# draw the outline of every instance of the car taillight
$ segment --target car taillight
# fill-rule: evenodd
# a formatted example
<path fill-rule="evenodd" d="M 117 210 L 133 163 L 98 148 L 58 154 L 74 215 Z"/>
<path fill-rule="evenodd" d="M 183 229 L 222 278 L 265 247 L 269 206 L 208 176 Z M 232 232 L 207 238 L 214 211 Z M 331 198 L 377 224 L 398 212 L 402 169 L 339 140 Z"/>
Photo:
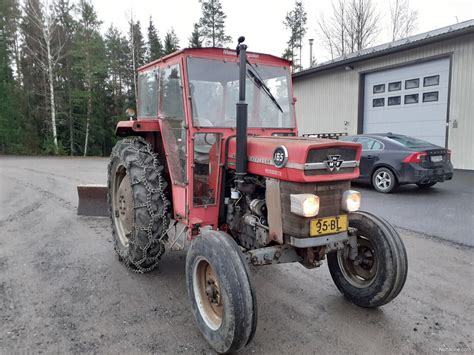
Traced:
<path fill-rule="evenodd" d="M 425 152 L 417 152 L 409 155 L 405 158 L 402 161 L 402 162 L 407 163 L 422 163 L 427 155 L 427 153 Z"/>
<path fill-rule="evenodd" d="M 447 151 L 447 161 L 450 161 L 451 159 L 451 151 L 449 148 Z"/>

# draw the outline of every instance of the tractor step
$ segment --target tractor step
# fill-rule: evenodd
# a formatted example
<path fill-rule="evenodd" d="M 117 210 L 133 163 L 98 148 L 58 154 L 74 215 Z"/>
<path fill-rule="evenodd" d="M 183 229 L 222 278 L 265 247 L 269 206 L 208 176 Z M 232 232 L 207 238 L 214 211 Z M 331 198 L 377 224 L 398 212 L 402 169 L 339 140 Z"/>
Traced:
<path fill-rule="evenodd" d="M 78 209 L 77 214 L 87 216 L 109 216 L 108 206 L 107 199 L 107 192 L 108 190 L 106 185 L 90 184 L 83 185 L 78 185 L 77 188 L 79 200 Z"/>

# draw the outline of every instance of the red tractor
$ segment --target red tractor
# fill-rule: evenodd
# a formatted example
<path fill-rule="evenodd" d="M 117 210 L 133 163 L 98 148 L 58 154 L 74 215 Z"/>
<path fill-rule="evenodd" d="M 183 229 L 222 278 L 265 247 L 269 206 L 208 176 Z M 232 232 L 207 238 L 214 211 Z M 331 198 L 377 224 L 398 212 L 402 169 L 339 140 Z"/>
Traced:
<path fill-rule="evenodd" d="M 326 257 L 331 275 L 337 287 L 348 300 L 362 307 L 378 307 L 394 299 L 404 286 L 407 274 L 407 258 L 405 248 L 398 234 L 388 222 L 371 214 L 359 211 L 360 193 L 351 189 L 351 180 L 359 176 L 360 145 L 348 142 L 298 137 L 291 77 L 291 62 L 270 55 L 248 52 L 241 36 L 236 51 L 216 48 L 184 49 L 141 67 L 138 72 L 137 119 L 118 122 L 116 134 L 124 138 L 113 149 L 108 169 L 108 199 L 116 252 L 125 265 L 135 272 L 147 272 L 155 268 L 166 249 L 179 250 L 189 244 L 186 261 L 186 282 L 192 311 L 199 329 L 212 347 L 221 353 L 239 350 L 253 339 L 257 322 L 257 301 L 249 271 L 249 264 L 259 266 L 282 263 L 298 262 L 308 268 L 319 267 Z"/>

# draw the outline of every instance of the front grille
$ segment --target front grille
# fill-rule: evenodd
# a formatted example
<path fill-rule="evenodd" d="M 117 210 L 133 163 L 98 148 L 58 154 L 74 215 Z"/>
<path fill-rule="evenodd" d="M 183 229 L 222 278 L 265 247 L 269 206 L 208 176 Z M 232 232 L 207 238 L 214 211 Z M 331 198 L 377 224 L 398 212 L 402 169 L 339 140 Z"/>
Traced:
<path fill-rule="evenodd" d="M 299 183 L 284 181 L 280 181 L 280 187 L 283 228 L 283 234 L 290 235 L 296 237 L 309 237 L 309 226 L 311 218 L 302 217 L 296 215 L 291 212 L 290 199 L 290 194 L 299 194 L 310 193 L 319 196 L 320 200 L 320 207 L 319 214 L 314 218 L 336 216 L 345 213 L 341 208 L 341 201 L 343 192 L 350 189 L 350 181 L 343 181 L 316 183 Z"/>
<path fill-rule="evenodd" d="M 347 147 L 333 147 L 329 148 L 315 149 L 310 150 L 308 154 L 307 163 L 320 162 L 327 160 L 329 155 L 340 155 L 340 159 L 347 161 L 356 160 L 356 149 Z"/>
<path fill-rule="evenodd" d="M 327 148 L 313 149 L 309 151 L 306 163 L 319 163 L 320 165 L 318 168 L 314 167 L 305 169 L 305 175 L 309 176 L 342 174 L 347 173 L 351 173 L 354 171 L 354 167 L 345 167 L 338 169 L 329 170 L 323 162 L 330 160 L 329 156 L 339 156 L 339 159 L 345 162 L 354 161 L 356 160 L 357 149 L 350 147 L 331 147 Z"/>

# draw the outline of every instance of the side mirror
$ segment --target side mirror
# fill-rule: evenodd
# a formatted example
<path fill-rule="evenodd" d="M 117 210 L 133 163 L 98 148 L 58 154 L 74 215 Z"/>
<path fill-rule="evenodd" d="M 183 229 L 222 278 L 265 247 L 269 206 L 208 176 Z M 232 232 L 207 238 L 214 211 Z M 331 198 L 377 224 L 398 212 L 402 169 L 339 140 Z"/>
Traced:
<path fill-rule="evenodd" d="M 126 116 L 129 117 L 129 120 L 135 120 L 136 118 L 136 114 L 134 109 L 130 108 L 128 108 L 125 112 Z"/>

